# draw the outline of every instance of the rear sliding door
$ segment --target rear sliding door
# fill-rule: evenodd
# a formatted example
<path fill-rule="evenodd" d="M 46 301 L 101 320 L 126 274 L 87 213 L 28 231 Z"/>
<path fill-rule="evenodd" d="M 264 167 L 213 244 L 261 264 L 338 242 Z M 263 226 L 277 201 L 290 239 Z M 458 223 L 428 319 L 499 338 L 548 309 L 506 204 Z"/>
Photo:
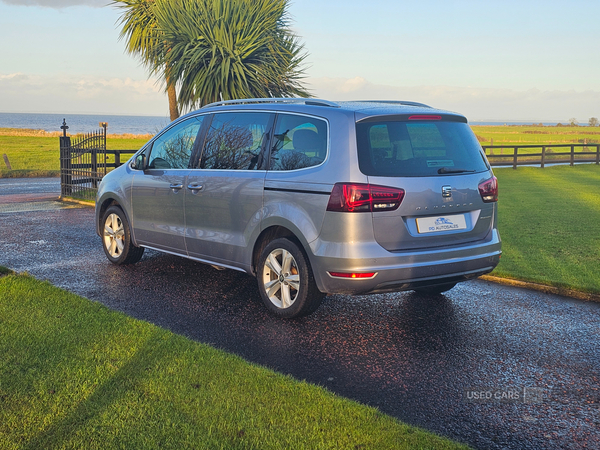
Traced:
<path fill-rule="evenodd" d="M 274 115 L 270 113 L 260 112 L 241 111 L 218 113 L 214 114 L 197 167 L 190 171 L 186 188 L 185 206 L 186 214 L 186 234 L 185 239 L 189 256 L 225 264 L 234 263 L 236 266 L 246 261 L 250 236 L 260 228 L 261 211 L 263 204 L 263 192 L 266 167 L 265 153 Z"/>

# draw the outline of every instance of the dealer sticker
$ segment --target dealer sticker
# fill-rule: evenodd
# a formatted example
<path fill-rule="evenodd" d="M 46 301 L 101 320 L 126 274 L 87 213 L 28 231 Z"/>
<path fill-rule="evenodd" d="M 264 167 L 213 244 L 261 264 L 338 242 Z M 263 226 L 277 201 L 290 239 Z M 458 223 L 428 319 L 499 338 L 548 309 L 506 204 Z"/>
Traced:
<path fill-rule="evenodd" d="M 465 216 L 461 214 L 462 215 L 439 216 L 419 218 L 416 219 L 417 227 L 419 234 L 449 231 L 459 230 L 463 230 L 467 228 L 466 223 Z"/>

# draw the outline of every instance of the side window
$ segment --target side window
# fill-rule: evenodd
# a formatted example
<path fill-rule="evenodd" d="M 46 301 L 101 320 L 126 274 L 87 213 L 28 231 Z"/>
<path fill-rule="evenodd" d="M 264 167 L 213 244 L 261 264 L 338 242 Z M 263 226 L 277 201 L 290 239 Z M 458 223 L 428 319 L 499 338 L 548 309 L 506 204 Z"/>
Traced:
<path fill-rule="evenodd" d="M 183 169 L 188 168 L 190 158 L 198 132 L 200 129 L 204 115 L 189 119 L 168 130 L 156 139 L 152 146 L 147 167 L 149 169 Z"/>
<path fill-rule="evenodd" d="M 230 113 L 215 113 L 207 135 L 199 164 L 200 169 L 255 170 L 263 169 L 265 165 L 263 157 L 269 133 L 269 124 L 273 115 L 269 113 L 241 112 Z"/>
<path fill-rule="evenodd" d="M 327 125 L 324 120 L 291 114 L 278 114 L 276 123 L 270 157 L 270 170 L 292 170 L 315 166 L 323 162 L 326 156 L 328 139 L 327 134 Z"/>

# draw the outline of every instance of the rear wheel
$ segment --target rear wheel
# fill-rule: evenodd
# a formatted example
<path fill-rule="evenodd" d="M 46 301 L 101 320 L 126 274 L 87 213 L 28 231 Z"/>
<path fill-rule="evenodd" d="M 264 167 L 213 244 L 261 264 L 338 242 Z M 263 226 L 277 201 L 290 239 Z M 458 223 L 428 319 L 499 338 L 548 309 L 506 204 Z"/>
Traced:
<path fill-rule="evenodd" d="M 133 264 L 139 261 L 143 254 L 145 248 L 134 246 L 131 239 L 131 231 L 126 216 L 119 206 L 113 205 L 106 210 L 102 220 L 103 228 L 102 232 L 103 248 L 107 257 L 113 264 L 120 265 Z"/>
<path fill-rule="evenodd" d="M 306 256 L 294 242 L 284 238 L 279 238 L 268 244 L 261 252 L 257 269 L 257 275 L 258 285 L 262 300 L 269 311 L 282 318 L 295 318 L 305 316 L 315 311 L 319 306 L 325 295 L 319 291 L 315 283 L 311 268 Z"/>
<path fill-rule="evenodd" d="M 455 287 L 457 283 L 447 283 L 443 284 L 432 286 L 418 288 L 413 291 L 424 294 L 435 295 L 440 294 L 449 290 Z"/>

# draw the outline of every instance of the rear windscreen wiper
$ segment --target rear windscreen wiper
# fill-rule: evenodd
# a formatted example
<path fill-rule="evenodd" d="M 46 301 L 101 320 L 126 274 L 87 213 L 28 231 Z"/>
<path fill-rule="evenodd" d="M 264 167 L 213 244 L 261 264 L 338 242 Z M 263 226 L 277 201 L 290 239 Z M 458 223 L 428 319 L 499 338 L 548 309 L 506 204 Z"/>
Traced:
<path fill-rule="evenodd" d="M 471 173 L 476 172 L 476 170 L 460 169 L 456 169 L 447 167 L 443 167 L 437 170 L 438 174 L 442 174 L 461 173 Z"/>

